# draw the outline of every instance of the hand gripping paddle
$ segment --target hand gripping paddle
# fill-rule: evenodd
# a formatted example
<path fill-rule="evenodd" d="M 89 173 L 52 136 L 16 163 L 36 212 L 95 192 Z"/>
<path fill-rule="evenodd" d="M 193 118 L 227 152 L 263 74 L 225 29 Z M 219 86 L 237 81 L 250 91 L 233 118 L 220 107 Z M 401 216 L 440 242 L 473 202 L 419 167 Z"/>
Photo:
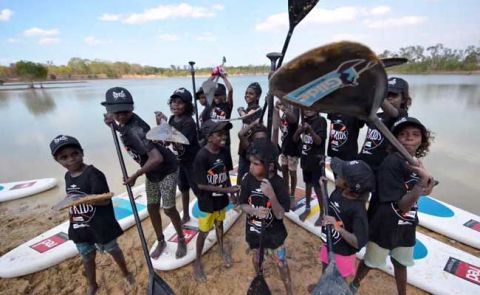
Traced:
<path fill-rule="evenodd" d="M 387 88 L 387 77 L 383 63 L 368 47 L 358 43 L 344 41 L 330 44 L 311 50 L 297 57 L 277 70 L 269 82 L 270 91 L 276 96 L 285 100 L 292 104 L 304 109 L 313 109 L 318 112 L 329 113 L 340 113 L 356 117 L 374 124 L 390 142 L 405 158 L 410 163 L 415 165 L 417 162 L 398 141 L 384 124 L 379 119 L 376 114 L 386 96 Z"/>

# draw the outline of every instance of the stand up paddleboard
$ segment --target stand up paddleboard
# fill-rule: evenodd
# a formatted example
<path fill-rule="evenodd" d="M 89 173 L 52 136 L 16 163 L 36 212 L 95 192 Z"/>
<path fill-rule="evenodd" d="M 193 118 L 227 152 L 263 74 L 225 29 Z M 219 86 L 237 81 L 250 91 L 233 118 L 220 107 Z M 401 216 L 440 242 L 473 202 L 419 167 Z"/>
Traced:
<path fill-rule="evenodd" d="M 55 227 L 10 251 L 0 258 L 0 277 L 5 278 L 11 278 L 25 275 L 39 271 L 50 267 L 78 254 L 77 248 L 73 242 L 68 239 L 68 232 L 69 222 L 67 221 Z M 122 195 L 112 198 L 115 216 L 122 229 L 127 229 L 135 224 L 135 222 L 127 193 L 123 193 Z M 144 184 L 133 188 L 133 192 L 138 212 L 141 219 L 146 218 L 148 214 L 146 205 L 147 203 Z"/>
<path fill-rule="evenodd" d="M 12 200 L 25 197 L 42 192 L 48 190 L 52 188 L 57 184 L 57 180 L 54 178 L 45 178 L 43 179 L 38 179 L 6 183 L 0 183 L 0 202 Z"/>
<path fill-rule="evenodd" d="M 196 254 L 196 242 L 198 235 L 198 218 L 207 213 L 201 211 L 199 210 L 197 198 L 189 203 L 189 208 L 191 219 L 184 227 L 183 232 L 185 237 L 185 241 L 187 245 L 187 253 L 183 258 L 178 259 L 174 256 L 177 248 L 177 243 L 178 237 L 174 228 L 173 224 L 170 223 L 164 231 L 165 241 L 167 242 L 167 246 L 160 256 L 156 259 L 152 259 L 153 267 L 158 270 L 168 271 L 187 265 L 195 260 Z M 240 216 L 242 212 L 235 210 L 233 204 L 228 204 L 225 220 L 223 221 L 224 233 L 226 233 Z M 203 249 L 203 253 L 207 252 L 210 248 L 214 246 L 217 241 L 215 231 L 213 228 L 207 236 Z M 236 177 L 231 175 L 231 183 L 236 183 Z M 151 250 L 152 251 L 158 245 L 156 241 Z"/>
<path fill-rule="evenodd" d="M 417 240 L 414 250 L 414 255 L 415 265 L 408 268 L 408 283 L 433 294 L 480 294 L 480 259 L 466 252 L 443 243 L 425 235 L 417 231 L 416 236 Z M 318 213 L 320 209 L 318 202 L 314 194 L 312 194 L 311 211 L 304 223 L 300 221 L 299 215 L 303 213 L 305 209 L 305 201 L 304 197 L 297 200 L 297 206 L 291 211 L 286 214 L 287 218 L 317 236 L 321 238 L 321 227 L 315 227 L 314 224 L 318 217 Z M 387 266 L 381 269 L 393 276 L 393 267 L 389 259 L 387 259 Z M 300 196 L 304 195 L 304 190 L 298 187 L 295 195 Z M 365 248 L 356 255 L 361 259 L 363 257 Z"/>

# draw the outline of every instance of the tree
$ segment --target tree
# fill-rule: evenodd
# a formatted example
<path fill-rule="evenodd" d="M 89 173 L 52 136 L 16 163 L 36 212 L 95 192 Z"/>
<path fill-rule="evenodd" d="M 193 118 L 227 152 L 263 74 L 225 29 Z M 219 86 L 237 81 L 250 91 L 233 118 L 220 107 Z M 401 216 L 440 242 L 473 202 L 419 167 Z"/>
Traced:
<path fill-rule="evenodd" d="M 30 88 L 33 88 L 33 81 L 38 80 L 43 80 L 47 77 L 48 71 L 47 67 L 39 63 L 35 63 L 28 61 L 18 61 L 15 66 L 16 70 L 16 74 L 22 79 L 28 81 L 30 81 Z"/>

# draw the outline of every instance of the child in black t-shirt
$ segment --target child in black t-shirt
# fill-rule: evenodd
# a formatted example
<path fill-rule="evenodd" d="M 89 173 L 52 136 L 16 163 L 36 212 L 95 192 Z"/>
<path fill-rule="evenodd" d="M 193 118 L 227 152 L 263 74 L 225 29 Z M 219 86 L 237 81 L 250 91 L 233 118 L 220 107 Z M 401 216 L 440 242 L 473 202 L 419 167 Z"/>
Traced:
<path fill-rule="evenodd" d="M 297 167 L 300 154 L 300 150 L 293 140 L 293 137 L 299 125 L 299 118 L 300 114 L 298 108 L 279 100 L 276 102 L 275 107 L 278 111 L 282 111 L 279 122 L 279 128 L 281 132 L 281 151 L 280 160 L 283 178 L 289 190 L 292 203 L 293 207 L 296 185 L 297 187 Z"/>
<path fill-rule="evenodd" d="M 329 157 L 337 157 L 346 161 L 357 159 L 358 155 L 358 140 L 359 130 L 364 126 L 364 122 L 355 117 L 349 116 L 342 114 L 328 114 L 327 118 L 330 120 L 330 132 L 327 153 Z"/>
<path fill-rule="evenodd" d="M 283 222 L 283 217 L 290 207 L 290 200 L 287 188 L 281 177 L 276 174 L 276 164 L 278 156 L 278 151 L 275 145 L 268 140 L 261 140 L 253 143 L 249 150 L 250 164 L 250 171 L 244 177 L 241 184 L 240 202 L 242 210 L 247 214 L 245 231 L 247 244 L 252 251 L 254 267 L 257 271 L 258 263 L 258 251 L 263 223 L 263 235 L 262 244 L 265 249 L 265 258 L 273 261 L 277 266 L 287 294 L 293 294 L 292 284 L 286 257 L 286 250 L 284 244 L 287 235 L 287 231 Z"/>
<path fill-rule="evenodd" d="M 409 88 L 408 84 L 404 79 L 396 77 L 392 77 L 388 79 L 387 97 L 381 105 L 383 112 L 377 114 L 381 121 L 389 128 L 391 128 L 394 122 L 403 117 L 408 116 L 408 110 L 411 104 L 412 100 L 409 93 Z M 374 125 L 368 124 L 368 129 L 364 143 L 359 153 L 358 158 L 364 161 L 371 166 L 375 173 L 387 154 L 388 141 L 384 138 L 382 134 Z"/>
<path fill-rule="evenodd" d="M 262 91 L 261 86 L 256 82 L 252 82 L 247 88 L 245 92 L 245 101 L 247 104 L 247 108 L 241 107 L 238 108 L 238 112 L 240 116 L 244 116 L 256 112 L 256 113 L 242 120 L 242 128 L 238 134 L 241 141 L 242 138 L 239 136 L 247 135 L 250 133 L 244 130 L 249 127 L 252 123 L 257 122 L 261 115 L 260 107 L 259 102 Z M 245 146 L 240 143 L 238 151 L 239 158 L 237 179 L 237 183 L 240 183 L 241 179 L 245 173 L 247 173 L 249 168 L 249 164 L 248 159 L 246 155 L 246 150 Z"/>
<path fill-rule="evenodd" d="M 197 237 L 196 252 L 196 259 L 194 263 L 194 273 L 195 279 L 199 282 L 206 282 L 206 278 L 201 261 L 201 257 L 203 250 L 205 239 L 214 225 L 219 245 L 220 253 L 225 267 L 231 267 L 231 259 L 230 254 L 224 246 L 223 239 L 224 234 L 223 229 L 223 221 L 225 218 L 226 208 L 229 203 L 229 194 L 236 194 L 239 190 L 239 186 L 231 186 L 227 165 L 228 155 L 225 149 L 227 130 L 232 129 L 232 124 L 228 122 L 216 122 L 209 120 L 203 124 L 202 129 L 203 135 L 207 141 L 206 145 L 197 153 L 194 164 L 195 169 L 194 174 L 194 178 L 199 190 L 198 199 L 198 205 L 200 210 L 207 214 L 199 218 L 199 232 Z"/>
<path fill-rule="evenodd" d="M 134 276 L 127 269 L 123 253 L 116 240 L 123 232 L 114 215 L 113 206 L 111 200 L 107 200 L 93 204 L 83 204 L 74 206 L 69 209 L 70 221 L 68 232 L 68 236 L 75 244 L 81 256 L 88 284 L 88 289 L 87 294 L 95 294 L 97 290 L 95 258 L 97 249 L 103 252 L 108 252 L 113 258 L 121 270 L 123 275 L 131 285 L 134 283 Z M 100 194 L 109 192 L 109 188 L 104 174 L 92 165 L 86 165 L 83 161 L 83 150 L 80 144 L 76 138 L 65 135 L 60 135 L 51 140 L 50 147 L 52 155 L 57 162 L 67 169 L 65 176 L 66 195 L 83 195 Z"/>
<path fill-rule="evenodd" d="M 359 265 L 356 276 L 350 287 L 353 291 L 357 290 L 361 281 L 371 268 L 379 268 L 385 266 L 385 259 L 390 255 L 394 270 L 398 294 L 406 294 L 407 272 L 406 267 L 414 265 L 413 252 L 415 241 L 415 233 L 418 222 L 417 211 L 417 202 L 421 195 L 429 195 L 432 191 L 434 182 L 429 173 L 419 160 L 416 166 L 408 165 L 403 157 L 397 152 L 392 152 L 385 159 L 378 170 L 378 205 L 373 215 L 369 220 L 369 241 L 364 259 Z M 405 117 L 394 123 L 392 133 L 407 150 L 412 157 L 424 157 L 428 151 L 431 139 L 430 133 L 420 121 L 411 117 Z"/>
<path fill-rule="evenodd" d="M 360 160 L 344 161 L 338 158 L 333 158 L 331 162 L 332 171 L 336 174 L 335 189 L 331 194 L 328 200 L 328 215 L 324 216 L 322 231 L 322 239 L 324 243 L 321 248 L 320 254 L 323 270 L 328 266 L 328 251 L 326 245 L 326 233 L 328 224 L 333 225 L 331 232 L 334 257 L 340 273 L 346 279 L 352 279 L 355 274 L 356 259 L 355 255 L 366 243 L 368 239 L 368 224 L 365 205 L 369 192 L 373 191 L 375 187 L 375 177 L 369 165 Z"/>
<path fill-rule="evenodd" d="M 179 88 L 170 96 L 169 105 L 172 114 L 168 120 L 169 124 L 178 130 L 189 140 L 189 144 L 185 145 L 176 143 L 172 144 L 173 149 L 176 153 L 179 164 L 178 175 L 178 187 L 182 195 L 183 215 L 182 220 L 182 224 L 187 223 L 190 219 L 189 210 L 190 196 L 189 192 L 191 188 L 193 193 L 198 196 L 198 190 L 193 178 L 193 162 L 200 147 L 198 142 L 196 124 L 192 117 L 194 110 L 191 93 L 186 88 Z M 166 116 L 160 112 L 156 112 L 157 125 L 162 119 L 167 120 Z"/>
<path fill-rule="evenodd" d="M 166 247 L 166 243 L 164 239 L 161 216 L 159 211 L 161 201 L 165 213 L 170 219 L 179 237 L 176 258 L 180 258 L 186 255 L 187 248 L 181 225 L 180 215 L 176 208 L 176 201 L 177 163 L 174 154 L 168 149 L 159 144 L 156 144 L 146 139 L 146 134 L 150 129 L 149 125 L 133 112 L 133 99 L 130 93 L 127 89 L 119 87 L 110 88 L 106 93 L 106 101 L 101 103 L 106 107 L 108 114 L 105 114 L 104 121 L 109 127 L 112 123 L 116 131 L 120 132 L 122 142 L 128 152 L 141 168 L 131 175 L 124 182 L 125 184 L 134 185 L 138 177 L 144 174 L 146 175 L 145 186 L 147 198 L 147 208 L 158 242 L 156 247 L 149 255 L 154 259 L 158 258 Z"/>
<path fill-rule="evenodd" d="M 319 181 L 321 176 L 321 168 L 320 163 L 325 155 L 325 145 L 327 124 L 325 118 L 321 117 L 317 112 L 310 110 L 303 110 L 303 124 L 298 128 L 293 137 L 294 142 L 297 143 L 301 142 L 301 166 L 303 174 L 303 178 L 305 183 L 305 193 L 306 203 L 305 210 L 299 217 L 303 222 L 310 213 L 310 208 L 312 185 L 318 198 L 322 195 L 321 193 Z M 321 213 L 315 223 L 315 225 L 321 225 Z M 318 199 L 320 206 L 322 203 L 320 197 Z"/>
<path fill-rule="evenodd" d="M 256 121 L 242 128 L 238 133 L 239 141 L 239 165 L 237 177 L 237 184 L 240 184 L 243 177 L 249 170 L 250 163 L 248 153 L 249 148 L 253 141 L 260 139 L 266 139 L 268 134 L 267 129 L 265 126 L 257 121 Z"/>

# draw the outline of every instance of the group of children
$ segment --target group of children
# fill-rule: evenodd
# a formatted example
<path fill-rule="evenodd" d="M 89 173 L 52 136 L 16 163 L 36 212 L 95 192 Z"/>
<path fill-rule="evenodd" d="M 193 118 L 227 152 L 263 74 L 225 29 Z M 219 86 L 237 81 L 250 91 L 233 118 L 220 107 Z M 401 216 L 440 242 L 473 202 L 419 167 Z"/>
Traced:
<path fill-rule="evenodd" d="M 119 132 L 125 149 L 141 167 L 123 182 L 133 186 L 139 176 L 145 175 L 148 212 L 158 241 L 156 248 L 150 254 L 152 259 L 160 259 L 166 245 L 160 212 L 160 206 L 170 219 L 178 235 L 177 258 L 185 257 L 187 250 L 182 225 L 189 222 L 189 190 L 193 191 L 204 214 L 199 218 L 194 277 L 200 282 L 207 281 L 200 259 L 208 232 L 215 228 L 221 257 L 226 268 L 231 266 L 232 259 L 223 239 L 223 222 L 229 202 L 236 203 L 246 214 L 245 236 L 252 253 L 254 267 L 258 267 L 258 247 L 261 238 L 266 251 L 265 257 L 275 261 L 288 295 L 293 293 L 284 242 L 288 234 L 282 219 L 293 205 L 297 179 L 296 172 L 299 158 L 305 183 L 306 206 L 299 219 L 304 220 L 310 212 L 312 187 L 317 196 L 321 196 L 320 184 L 327 140 L 328 144 L 327 154 L 332 158 L 330 166 L 335 176 L 335 189 L 330 195 L 327 215 L 321 214 L 315 224 L 319 226 L 332 224 L 333 250 L 342 276 L 351 281 L 351 290 L 356 291 L 370 268 L 381 267 L 389 254 L 393 263 L 399 294 L 405 294 L 406 282 L 406 267 L 413 264 L 413 248 L 415 241 L 416 203 L 420 195 L 430 193 L 433 185 L 432 178 L 420 162 L 418 166 L 408 165 L 402 157 L 389 146 L 379 131 L 369 125 L 364 146 L 358 153 L 357 139 L 363 121 L 341 114 L 329 114 L 330 132 L 327 137 L 327 120 L 318 113 L 310 110 L 300 110 L 279 101 L 275 106 L 281 114 L 278 126 L 283 134 L 280 148 L 267 137 L 267 128 L 258 120 L 261 114 L 259 103 L 262 90 L 257 82 L 250 84 L 245 91 L 246 108 L 238 108 L 239 116 L 245 116 L 239 135 L 237 183 L 232 185 L 229 173 L 234 169 L 230 148 L 230 131 L 232 124 L 225 120 L 231 117 L 233 106 L 233 89 L 225 74 L 219 73 L 225 84 L 218 84 L 212 104 L 208 105 L 205 94 L 201 88 L 194 96 L 205 108 L 200 116 L 201 126 L 199 131 L 193 117 L 194 111 L 192 94 L 185 88 L 176 89 L 169 99 L 170 118 L 160 112 L 155 113 L 157 125 L 166 122 L 182 133 L 190 141 L 188 145 L 171 142 L 153 142 L 145 139 L 150 126 L 134 112 L 133 97 L 127 89 L 119 87 L 109 89 L 106 93 L 104 123 Z M 119 266 L 128 282 L 133 283 L 133 276 L 127 269 L 122 251 L 115 240 L 123 232 L 114 218 L 111 200 L 71 209 L 69 236 L 75 243 L 81 255 L 88 283 L 88 294 L 94 294 L 98 288 L 95 278 L 95 254 L 97 249 L 110 253 Z M 410 154 L 418 158 L 426 155 L 430 142 L 430 132 L 417 120 L 406 115 L 411 102 L 407 82 L 400 78 L 389 78 L 388 95 L 382 107 L 383 111 L 379 116 Z M 61 135 L 52 140 L 51 149 L 54 159 L 67 169 L 66 177 L 67 193 L 96 194 L 108 192 L 105 176 L 95 167 L 83 163 L 83 151 L 78 141 L 71 136 Z M 367 244 L 365 257 L 356 270 L 354 254 Z M 177 211 L 175 199 L 177 186 L 182 195 L 183 219 Z M 326 246 L 321 246 L 320 259 L 325 268 L 328 262 Z M 371 196 L 367 214 L 366 202 L 371 192 Z M 278 175 L 277 169 L 281 169 L 283 178 Z"/>

